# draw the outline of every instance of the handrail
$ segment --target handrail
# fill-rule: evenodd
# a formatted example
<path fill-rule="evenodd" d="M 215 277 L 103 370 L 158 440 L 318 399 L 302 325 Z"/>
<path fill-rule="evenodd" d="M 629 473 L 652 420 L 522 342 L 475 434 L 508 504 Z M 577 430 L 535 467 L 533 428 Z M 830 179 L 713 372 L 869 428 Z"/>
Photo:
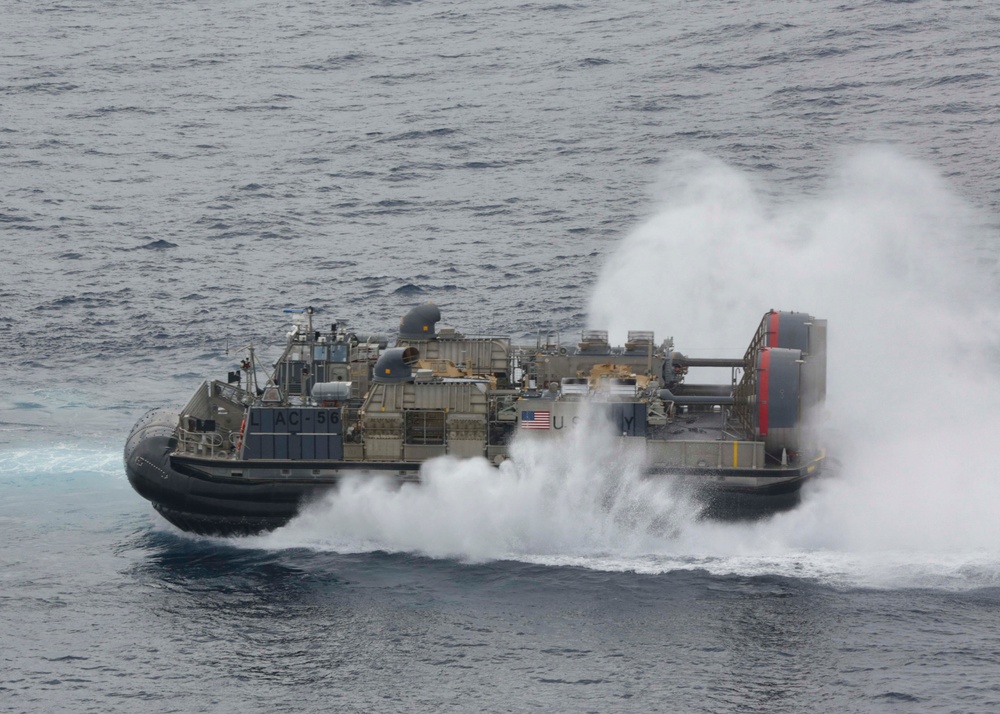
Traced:
<path fill-rule="evenodd" d="M 225 431 L 207 432 L 190 431 L 179 426 L 177 430 L 178 444 L 183 452 L 198 454 L 206 454 L 212 457 L 221 456 L 229 456 L 231 452 L 231 446 L 235 446 L 234 437 L 238 438 L 238 431 L 229 431 L 227 435 Z"/>

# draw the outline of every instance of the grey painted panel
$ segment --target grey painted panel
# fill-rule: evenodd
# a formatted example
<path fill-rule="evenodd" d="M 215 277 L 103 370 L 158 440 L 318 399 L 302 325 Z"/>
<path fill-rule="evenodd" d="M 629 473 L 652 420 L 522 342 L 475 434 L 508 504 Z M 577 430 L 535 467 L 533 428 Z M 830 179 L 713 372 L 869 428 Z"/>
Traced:
<path fill-rule="evenodd" d="M 708 467 L 717 467 L 721 466 L 721 442 L 685 442 L 684 451 L 685 466 Z M 731 450 L 731 445 L 727 445 Z"/>
<path fill-rule="evenodd" d="M 341 413 L 339 409 L 301 408 L 278 409 L 274 408 L 254 408 L 251 412 L 250 426 L 254 431 L 262 433 L 340 433 L 341 427 Z"/>
<path fill-rule="evenodd" d="M 311 427 L 303 430 L 325 434 L 329 433 L 334 434 L 339 434 L 341 426 L 340 410 L 336 409 L 314 409 L 309 417 Z"/>
<path fill-rule="evenodd" d="M 251 459 L 330 460 L 343 460 L 344 454 L 342 435 L 311 434 L 291 435 L 256 434 L 247 436 L 244 458 Z"/>
<path fill-rule="evenodd" d="M 326 411 L 325 416 L 327 427 L 327 433 L 341 435 L 342 433 L 343 425 L 342 410 L 336 409 L 331 409 Z"/>
<path fill-rule="evenodd" d="M 248 433 L 245 438 L 244 458 L 251 459 L 261 458 L 261 443 L 262 437 L 258 435 Z"/>
<path fill-rule="evenodd" d="M 812 320 L 810 315 L 803 313 L 780 312 L 779 315 L 777 344 L 769 346 L 805 351 L 809 350 L 809 328 L 807 324 Z"/>
<path fill-rule="evenodd" d="M 260 458 L 267 459 L 274 458 L 274 438 L 271 434 L 261 436 L 261 454 Z"/>
<path fill-rule="evenodd" d="M 273 430 L 276 434 L 281 433 L 288 433 L 289 429 L 289 413 L 298 410 L 282 409 L 275 409 L 273 412 L 274 421 Z"/>
<path fill-rule="evenodd" d="M 617 427 L 617 433 L 635 437 L 646 436 L 646 424 L 647 411 L 645 403 L 628 402 L 613 404 L 613 420 Z"/>
<path fill-rule="evenodd" d="M 298 460 L 302 458 L 302 437 L 298 435 L 290 435 L 287 437 L 288 449 L 288 458 L 295 460 Z"/>
<path fill-rule="evenodd" d="M 336 435 L 328 438 L 326 441 L 329 451 L 328 458 L 335 460 L 342 460 L 344 457 L 343 443 L 342 436 Z"/>
<path fill-rule="evenodd" d="M 825 401 L 826 389 L 827 357 L 826 350 L 827 336 L 827 320 L 814 319 L 809 331 L 809 355 L 804 355 L 805 363 L 802 367 L 802 379 L 800 387 L 802 402 L 802 411 L 804 415 L 813 407 Z"/>
<path fill-rule="evenodd" d="M 796 426 L 799 416 L 799 361 L 801 354 L 798 349 L 771 349 L 768 402 L 768 428 L 784 428 Z"/>
<path fill-rule="evenodd" d="M 314 433 L 316 430 L 315 426 L 316 418 L 316 410 L 312 409 L 297 410 L 301 413 L 301 425 L 299 429 L 302 433 Z"/>
<path fill-rule="evenodd" d="M 289 459 L 288 446 L 288 437 L 284 435 L 275 435 L 274 440 L 274 449 L 273 458 L 278 459 Z"/>
<path fill-rule="evenodd" d="M 343 458 L 341 409 L 319 408 L 295 408 L 287 409 L 265 408 L 252 408 L 247 424 L 245 458 L 258 459 L 306 459 Z"/>
<path fill-rule="evenodd" d="M 262 433 L 273 432 L 273 422 L 272 409 L 264 408 L 252 408 L 250 411 L 250 416 L 247 427 L 250 430 Z"/>

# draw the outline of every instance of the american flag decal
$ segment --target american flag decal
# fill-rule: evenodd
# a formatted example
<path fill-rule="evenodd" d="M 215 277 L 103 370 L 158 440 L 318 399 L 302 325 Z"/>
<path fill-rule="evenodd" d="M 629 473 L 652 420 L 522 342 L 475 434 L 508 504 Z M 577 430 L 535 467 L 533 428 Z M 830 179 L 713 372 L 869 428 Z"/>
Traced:
<path fill-rule="evenodd" d="M 548 411 L 523 411 L 521 414 L 521 420 L 520 429 L 547 430 L 551 428 L 551 413 Z"/>

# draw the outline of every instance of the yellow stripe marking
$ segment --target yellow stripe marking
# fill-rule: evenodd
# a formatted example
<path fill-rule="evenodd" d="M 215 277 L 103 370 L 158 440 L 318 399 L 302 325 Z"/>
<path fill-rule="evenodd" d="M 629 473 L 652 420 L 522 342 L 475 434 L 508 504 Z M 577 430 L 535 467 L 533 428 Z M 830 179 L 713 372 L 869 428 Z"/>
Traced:
<path fill-rule="evenodd" d="M 734 468 L 738 467 L 738 443 L 740 442 L 734 440 L 733 445 L 733 466 Z"/>

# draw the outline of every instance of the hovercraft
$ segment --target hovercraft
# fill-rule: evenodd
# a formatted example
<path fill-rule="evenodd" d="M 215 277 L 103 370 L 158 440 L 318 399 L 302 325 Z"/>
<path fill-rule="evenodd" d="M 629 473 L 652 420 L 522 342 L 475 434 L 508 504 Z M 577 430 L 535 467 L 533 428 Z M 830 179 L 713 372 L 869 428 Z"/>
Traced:
<path fill-rule="evenodd" d="M 340 321 L 317 326 L 313 309 L 296 310 L 284 350 L 264 381 L 254 348 L 228 378 L 201 383 L 181 411 L 153 410 L 139 419 L 128 437 L 123 458 L 130 483 L 163 517 L 181 529 L 199 534 L 232 535 L 260 533 L 286 524 L 309 501 L 334 488 L 348 473 L 419 483 L 421 464 L 434 457 L 483 458 L 498 465 L 508 458 L 512 439 L 554 439 L 574 428 L 606 428 L 644 463 L 649 478 L 667 479 L 693 494 L 710 517 L 753 517 L 794 506 L 804 483 L 822 473 L 826 455 L 813 425 L 826 393 L 826 321 L 800 312 L 766 312 L 743 356 L 722 359 L 690 358 L 675 350 L 671 338 L 657 344 L 652 332 L 632 330 L 623 346 L 611 346 L 607 331 L 585 330 L 577 343 L 563 344 L 558 337 L 539 335 L 534 344 L 514 345 L 508 336 L 469 336 L 439 324 L 441 314 L 434 304 L 416 306 L 403 317 L 393 347 L 385 337 L 355 334 Z M 686 377 L 692 367 L 724 370 L 724 383 L 689 384 Z"/>

